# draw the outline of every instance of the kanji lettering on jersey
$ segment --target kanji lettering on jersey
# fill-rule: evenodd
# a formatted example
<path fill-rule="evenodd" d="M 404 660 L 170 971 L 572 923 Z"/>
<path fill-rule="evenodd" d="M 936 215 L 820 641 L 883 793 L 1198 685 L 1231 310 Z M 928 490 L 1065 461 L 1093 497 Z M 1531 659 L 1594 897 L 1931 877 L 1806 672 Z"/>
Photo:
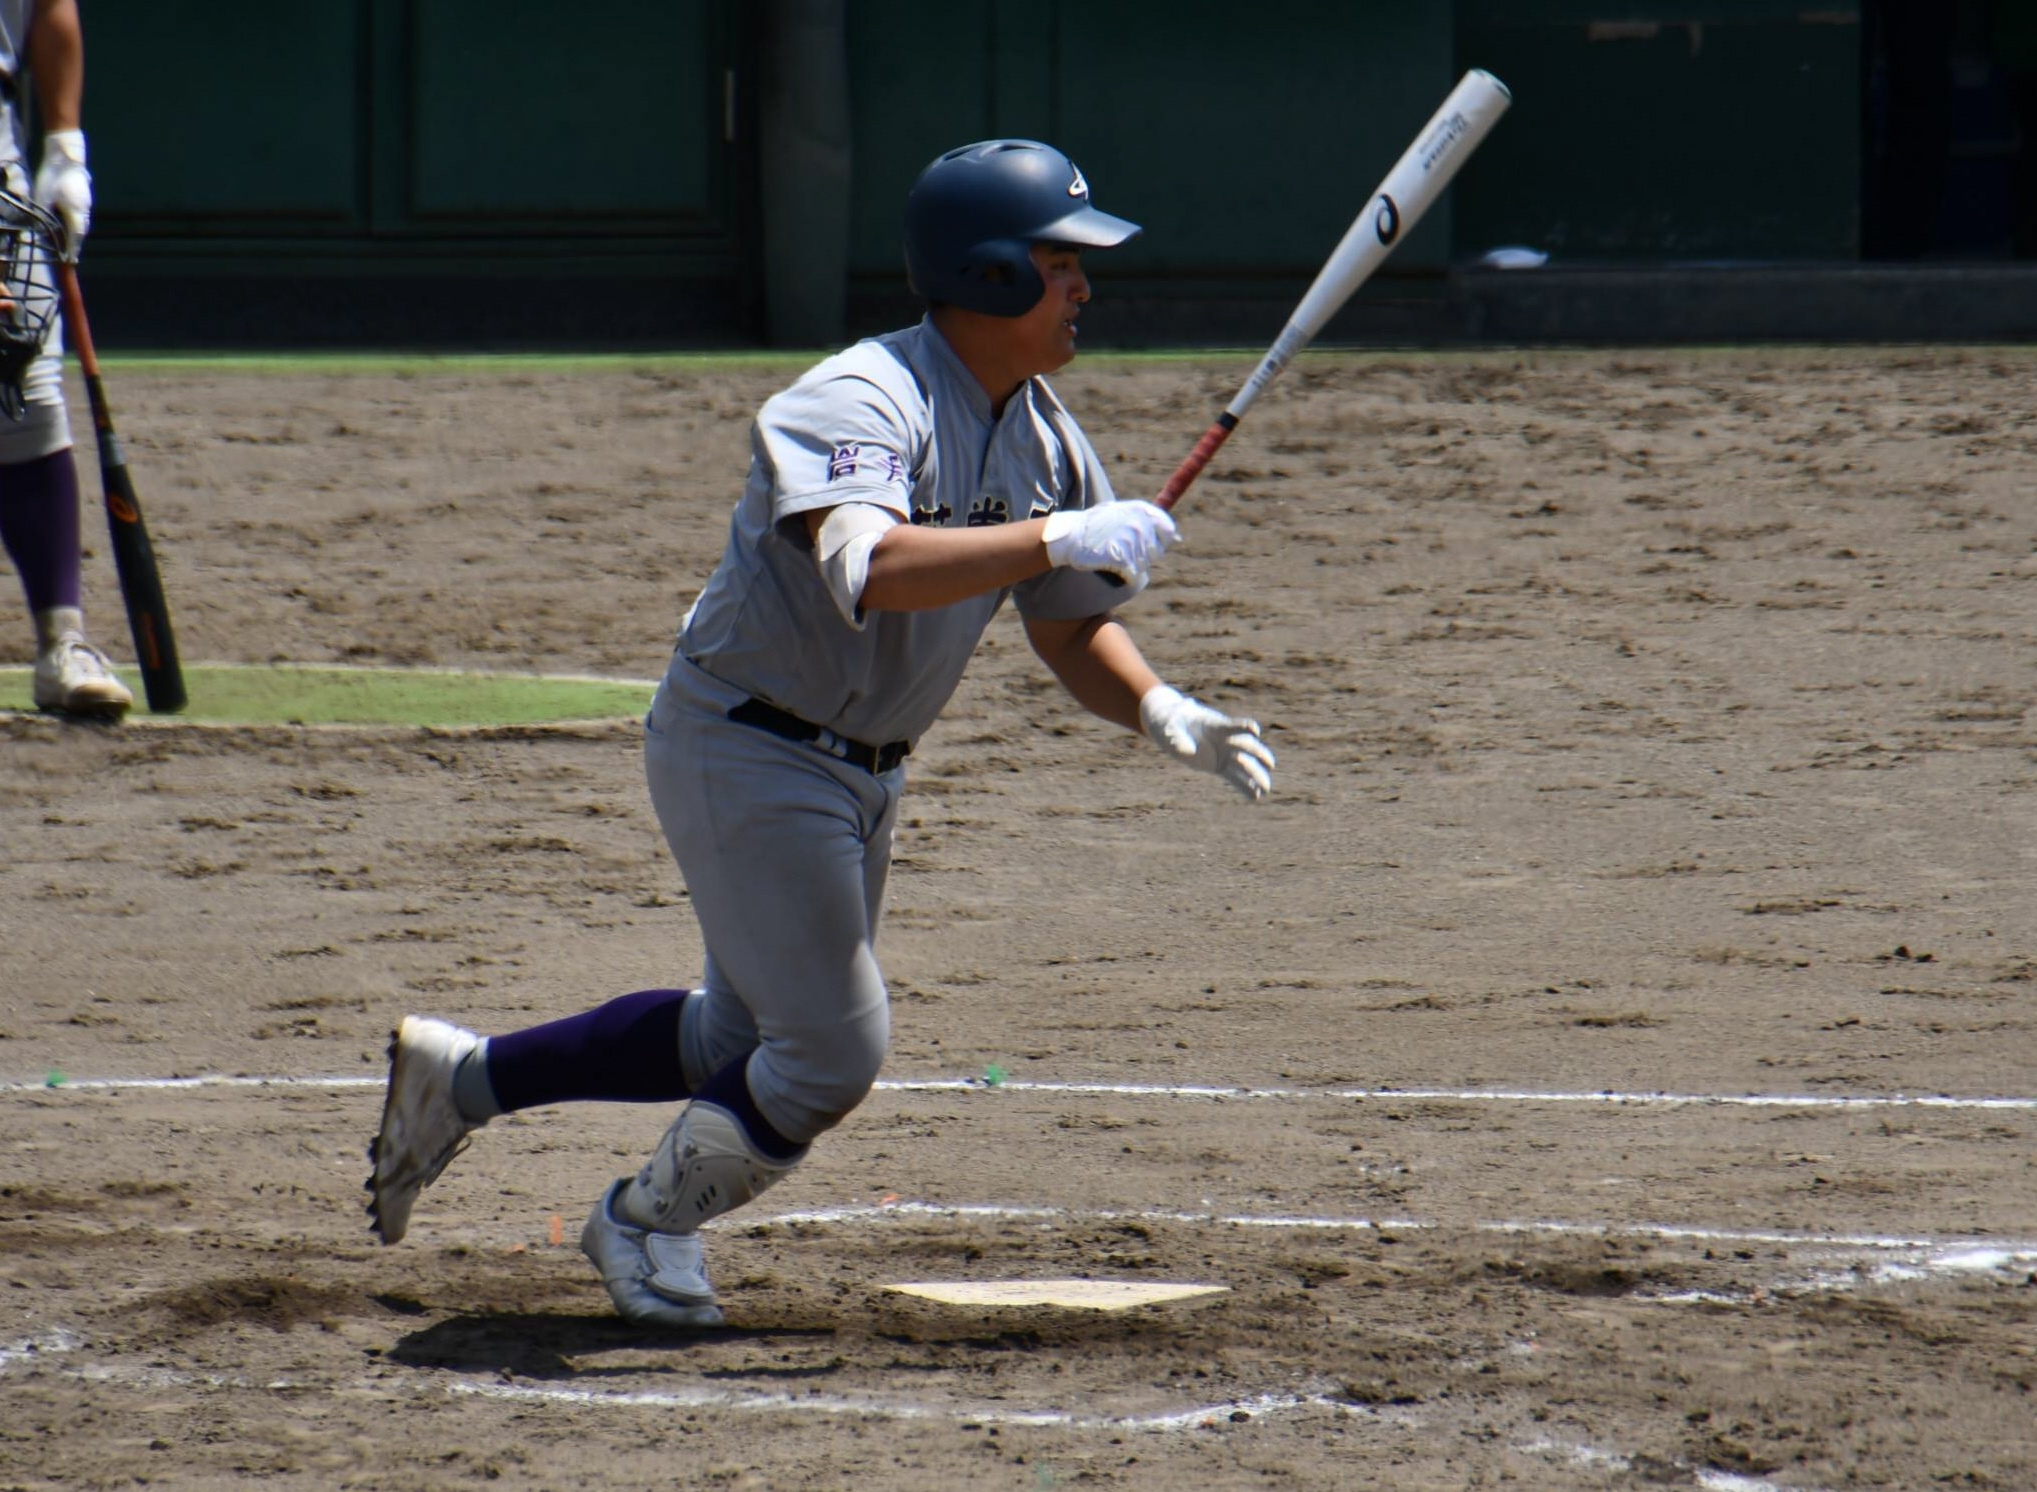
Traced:
<path fill-rule="evenodd" d="M 966 527 L 979 527 L 999 525 L 1008 522 L 1010 517 L 1009 505 L 1003 496 L 992 494 L 980 494 L 972 504 L 966 519 Z"/>
<path fill-rule="evenodd" d="M 859 443 L 848 443 L 833 449 L 828 464 L 828 480 L 841 481 L 862 473 L 880 476 L 887 482 L 901 481 L 904 475 L 904 464 L 898 453 L 880 448 L 867 447 Z"/>

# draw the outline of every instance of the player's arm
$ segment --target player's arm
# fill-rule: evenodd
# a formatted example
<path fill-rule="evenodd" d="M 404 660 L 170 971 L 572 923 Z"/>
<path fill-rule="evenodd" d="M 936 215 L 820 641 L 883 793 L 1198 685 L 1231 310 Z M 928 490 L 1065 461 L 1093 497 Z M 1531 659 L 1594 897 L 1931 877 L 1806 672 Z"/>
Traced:
<path fill-rule="evenodd" d="M 1096 716 L 1133 731 L 1140 731 L 1139 701 L 1162 682 L 1146 662 L 1127 630 L 1109 614 L 1070 620 L 1026 619 L 1025 628 L 1031 648 L 1075 700 Z"/>
<path fill-rule="evenodd" d="M 1046 519 L 973 528 L 922 527 L 896 520 L 884 527 L 870 546 L 857 603 L 862 611 L 913 611 L 937 608 L 1015 584 L 1051 568 L 1044 535 Z M 873 521 L 856 517 L 837 507 L 807 514 L 808 531 L 824 566 L 839 552 L 837 537 L 841 529 Z M 842 514 L 833 530 L 827 529 L 831 515 Z M 839 542 L 856 543 L 855 533 Z"/>
<path fill-rule="evenodd" d="M 41 156 L 32 185 L 32 199 L 55 212 L 65 226 L 65 255 L 75 258 L 90 226 L 93 202 L 92 181 L 87 165 L 86 138 L 81 126 L 84 65 L 82 26 L 76 0 L 37 0 L 23 52 L 39 103 L 44 133 Z"/>
<path fill-rule="evenodd" d="M 1274 754 L 1263 742 L 1258 722 L 1217 711 L 1162 682 L 1143 658 L 1127 631 L 1108 614 L 1070 620 L 1027 619 L 1025 624 L 1030 645 L 1074 699 L 1101 718 L 1145 734 L 1173 759 L 1221 777 L 1252 802 L 1262 801 L 1270 791 Z"/>
<path fill-rule="evenodd" d="M 806 512 L 807 529 L 817 560 L 845 613 L 928 610 L 1008 587 L 1058 567 L 1120 573 L 1133 588 L 1143 588 L 1151 566 L 1176 535 L 1171 517 L 1150 503 L 1125 502 L 1019 522 L 963 528 L 914 525 L 872 504 L 850 502 Z"/>
<path fill-rule="evenodd" d="M 42 123 L 46 132 L 77 130 L 81 127 L 84 62 L 82 26 L 76 0 L 37 0 L 25 49 L 27 62 L 39 102 Z"/>

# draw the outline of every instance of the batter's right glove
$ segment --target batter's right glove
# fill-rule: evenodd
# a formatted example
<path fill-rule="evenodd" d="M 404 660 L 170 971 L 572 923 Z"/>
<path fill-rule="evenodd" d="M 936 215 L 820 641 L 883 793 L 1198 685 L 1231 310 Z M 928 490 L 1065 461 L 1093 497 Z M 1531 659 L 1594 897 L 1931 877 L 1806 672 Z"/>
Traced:
<path fill-rule="evenodd" d="M 1162 683 L 1146 693 L 1140 701 L 1140 721 L 1146 733 L 1166 754 L 1183 763 L 1220 776 L 1251 802 L 1261 802 L 1269 793 L 1275 756 L 1261 738 L 1261 727 L 1255 720 L 1228 716 Z"/>
<path fill-rule="evenodd" d="M 1056 512 L 1046 519 L 1044 541 L 1050 564 L 1088 571 L 1101 571 L 1117 575 L 1134 594 L 1149 582 L 1151 566 L 1175 540 L 1179 533 L 1171 516 L 1155 504 L 1141 500 L 1125 500 L 1082 510 Z"/>

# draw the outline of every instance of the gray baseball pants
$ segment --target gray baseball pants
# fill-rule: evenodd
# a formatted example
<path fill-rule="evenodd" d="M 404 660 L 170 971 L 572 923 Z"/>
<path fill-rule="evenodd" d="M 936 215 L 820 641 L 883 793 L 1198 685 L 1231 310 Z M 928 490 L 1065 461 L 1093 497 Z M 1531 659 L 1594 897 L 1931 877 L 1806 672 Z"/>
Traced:
<path fill-rule="evenodd" d="M 707 952 L 702 990 L 683 1009 L 679 1039 L 686 1083 L 695 1090 L 719 1069 L 749 1051 L 749 1089 L 764 1117 L 788 1139 L 803 1143 L 838 1123 L 866 1097 L 880 1070 L 889 1035 L 888 996 L 874 952 L 904 771 L 874 775 L 819 750 L 725 718 L 745 693 L 676 658 L 646 717 L 645 764 L 651 800 L 689 892 Z"/>

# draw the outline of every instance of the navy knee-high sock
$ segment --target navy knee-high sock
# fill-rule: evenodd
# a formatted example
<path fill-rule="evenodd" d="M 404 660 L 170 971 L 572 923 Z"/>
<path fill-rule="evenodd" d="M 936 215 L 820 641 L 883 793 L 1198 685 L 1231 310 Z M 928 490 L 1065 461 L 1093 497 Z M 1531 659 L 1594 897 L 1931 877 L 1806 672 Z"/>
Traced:
<path fill-rule="evenodd" d="M 763 1155 L 782 1161 L 791 1160 L 803 1153 L 807 1145 L 789 1139 L 771 1124 L 758 1107 L 747 1080 L 747 1069 L 751 1053 L 723 1065 L 692 1097 L 700 1101 L 716 1104 L 734 1114 Z"/>
<path fill-rule="evenodd" d="M 78 481 L 72 453 L 68 448 L 40 458 L 0 468 L 0 540 L 19 574 L 32 614 L 58 607 L 80 606 L 81 536 Z"/>
<path fill-rule="evenodd" d="M 679 1047 L 680 1016 L 688 990 L 657 989 L 624 995 L 592 1010 L 486 1041 L 487 1082 L 502 1113 L 565 1101 L 669 1102 L 689 1097 Z"/>

